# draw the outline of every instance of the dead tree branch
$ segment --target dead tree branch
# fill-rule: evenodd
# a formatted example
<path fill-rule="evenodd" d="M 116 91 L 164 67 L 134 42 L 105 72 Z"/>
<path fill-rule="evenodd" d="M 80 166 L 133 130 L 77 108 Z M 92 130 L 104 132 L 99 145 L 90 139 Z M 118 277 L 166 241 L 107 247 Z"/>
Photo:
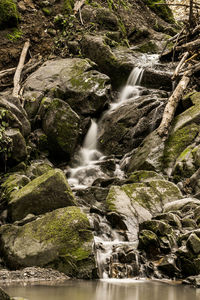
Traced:
<path fill-rule="evenodd" d="M 29 48 L 30 44 L 30 42 L 29 40 L 25 42 L 23 49 L 21 53 L 19 63 L 16 70 L 14 77 L 14 86 L 12 95 L 15 97 L 18 97 L 20 89 L 20 83 L 21 73 L 24 66 L 24 63 L 26 58 L 27 52 Z"/>

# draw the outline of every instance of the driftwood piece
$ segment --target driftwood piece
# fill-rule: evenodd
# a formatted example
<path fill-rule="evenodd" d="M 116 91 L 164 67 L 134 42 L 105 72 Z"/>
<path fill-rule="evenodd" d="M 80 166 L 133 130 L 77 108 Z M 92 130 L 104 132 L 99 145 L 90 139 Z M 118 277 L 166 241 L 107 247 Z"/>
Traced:
<path fill-rule="evenodd" d="M 182 96 L 190 81 L 190 73 L 187 73 L 191 71 L 187 71 L 183 76 L 172 94 L 169 99 L 164 111 L 162 120 L 160 125 L 158 129 L 158 134 L 161 136 L 168 136 L 169 129 L 176 110 L 178 104 Z"/>
<path fill-rule="evenodd" d="M 16 68 L 11 68 L 9 69 L 5 69 L 7 70 L 0 71 L 0 80 L 5 77 L 12 75 L 15 73 Z"/>
<path fill-rule="evenodd" d="M 178 104 L 184 93 L 184 92 L 188 85 L 190 81 L 190 77 L 197 72 L 200 71 L 200 62 L 187 69 L 184 73 L 176 88 L 170 97 L 164 111 L 162 120 L 160 125 L 158 129 L 158 134 L 161 136 L 167 136 L 169 131 L 170 127 L 172 121 Z"/>
<path fill-rule="evenodd" d="M 12 95 L 15 97 L 18 97 L 20 88 L 20 79 L 22 70 L 24 66 L 25 59 L 30 45 L 30 40 L 26 41 L 22 50 L 20 57 L 19 63 L 16 70 L 14 77 L 14 86 Z"/>
<path fill-rule="evenodd" d="M 172 77 L 172 81 L 173 80 L 178 76 L 179 72 L 183 66 L 186 61 L 187 57 L 188 59 L 189 53 L 190 52 L 186 52 L 183 56 L 181 60 L 176 68 Z"/>
<path fill-rule="evenodd" d="M 194 50 L 200 47 L 200 39 L 196 39 L 196 40 L 186 43 L 180 46 L 177 46 L 176 49 L 177 51 L 186 50 Z"/>

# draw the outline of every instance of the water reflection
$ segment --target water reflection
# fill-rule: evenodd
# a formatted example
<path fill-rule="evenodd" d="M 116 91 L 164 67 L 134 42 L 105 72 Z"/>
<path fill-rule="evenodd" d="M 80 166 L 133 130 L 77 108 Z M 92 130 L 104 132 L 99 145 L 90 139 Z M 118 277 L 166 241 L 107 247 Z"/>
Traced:
<path fill-rule="evenodd" d="M 199 290 L 180 285 L 174 285 L 158 282 L 134 280 L 111 280 L 109 281 L 70 281 L 63 285 L 51 286 L 42 285 L 12 286 L 2 287 L 12 296 L 21 296 L 30 300 L 101 300 L 170 300 L 200 300 L 200 295 Z"/>

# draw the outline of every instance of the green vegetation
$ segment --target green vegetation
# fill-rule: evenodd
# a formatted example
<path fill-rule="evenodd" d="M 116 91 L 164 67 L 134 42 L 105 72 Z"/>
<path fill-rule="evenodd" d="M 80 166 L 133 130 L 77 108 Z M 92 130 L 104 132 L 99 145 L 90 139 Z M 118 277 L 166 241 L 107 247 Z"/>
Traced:
<path fill-rule="evenodd" d="M 7 35 L 7 38 L 11 41 L 13 42 L 21 38 L 23 34 L 21 30 L 19 30 L 16 28 L 14 28 L 13 32 Z"/>
<path fill-rule="evenodd" d="M 171 10 L 167 5 L 162 5 L 162 3 L 165 4 L 166 4 L 166 1 L 164 0 L 143 0 L 145 4 L 147 4 L 152 11 L 153 11 L 160 17 L 166 21 L 170 23 L 174 23 L 175 22 L 172 11 Z M 161 5 L 157 5 L 159 4 L 161 3 Z"/>
<path fill-rule="evenodd" d="M 15 1 L 11 0 L 0 0 L 0 27 L 1 29 L 5 27 L 14 27 L 17 25 L 19 17 L 18 10 L 17 12 L 17 7 Z"/>

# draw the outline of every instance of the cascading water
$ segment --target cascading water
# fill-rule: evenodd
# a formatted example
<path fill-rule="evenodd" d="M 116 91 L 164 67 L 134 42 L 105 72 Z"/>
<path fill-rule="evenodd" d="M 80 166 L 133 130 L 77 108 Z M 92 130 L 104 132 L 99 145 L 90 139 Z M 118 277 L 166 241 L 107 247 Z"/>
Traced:
<path fill-rule="evenodd" d="M 141 266 L 137 250 L 137 241 L 131 238 L 131 233 L 133 230 L 134 225 L 127 219 L 129 226 L 124 225 L 123 229 L 118 230 L 114 228 L 105 215 L 103 216 L 96 213 L 91 213 L 89 218 L 90 218 L 91 225 L 94 229 L 94 235 L 96 259 L 98 266 L 100 278 L 128 278 L 142 275 Z M 101 162 L 106 158 L 97 149 L 97 142 L 98 124 L 93 120 L 86 136 L 82 147 L 79 152 L 79 166 L 70 170 L 70 174 L 69 183 L 76 188 L 83 188 L 91 185 L 96 178 L 105 178 L 105 176 L 109 177 L 101 170 Z M 113 110 L 125 104 L 130 98 L 133 99 L 140 96 L 142 88 L 140 85 L 144 71 L 145 66 L 152 66 L 156 61 L 158 57 L 156 54 L 151 56 L 143 56 L 142 59 L 141 64 L 133 69 L 121 94 L 117 103 L 112 103 L 110 109 L 105 113 L 109 114 Z M 119 167 L 116 166 L 114 173 L 117 177 L 120 173 Z"/>

